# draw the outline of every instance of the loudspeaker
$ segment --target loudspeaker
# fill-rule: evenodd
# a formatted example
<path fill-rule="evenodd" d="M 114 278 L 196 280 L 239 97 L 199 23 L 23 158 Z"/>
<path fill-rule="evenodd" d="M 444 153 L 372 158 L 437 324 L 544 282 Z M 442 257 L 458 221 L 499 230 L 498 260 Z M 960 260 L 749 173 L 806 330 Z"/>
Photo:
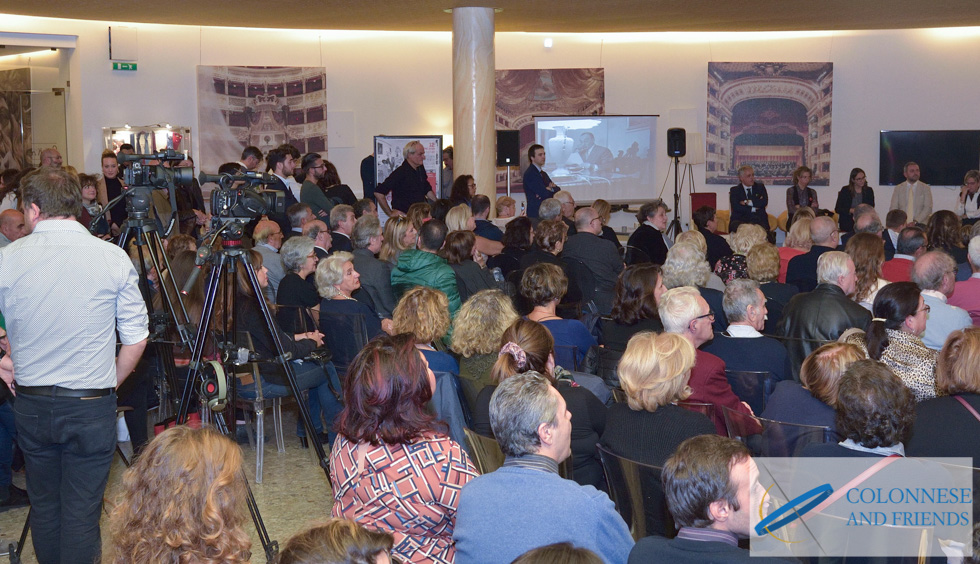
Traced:
<path fill-rule="evenodd" d="M 519 131 L 515 130 L 496 130 L 497 159 L 496 167 L 520 166 L 520 146 Z"/>
<path fill-rule="evenodd" d="M 667 130 L 667 152 L 669 157 L 683 157 L 686 153 L 686 131 L 682 128 L 671 128 Z"/>

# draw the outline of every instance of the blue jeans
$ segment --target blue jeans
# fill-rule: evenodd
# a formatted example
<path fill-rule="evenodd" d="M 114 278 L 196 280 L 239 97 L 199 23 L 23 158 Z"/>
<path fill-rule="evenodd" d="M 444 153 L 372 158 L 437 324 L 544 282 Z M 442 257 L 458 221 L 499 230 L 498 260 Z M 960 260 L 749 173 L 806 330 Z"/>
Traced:
<path fill-rule="evenodd" d="M 39 564 L 70 562 L 90 563 L 96 560 L 101 550 L 99 523 L 104 493 L 116 444 L 116 394 L 92 399 L 59 398 L 19 395 L 13 407 L 19 443 L 24 453 L 27 473 L 27 487 L 32 506 L 30 522 L 34 547 Z"/>
<path fill-rule="evenodd" d="M 310 390 L 308 402 L 309 410 L 317 433 L 324 432 L 323 421 L 327 421 L 327 429 L 331 444 L 334 437 L 333 427 L 334 421 L 343 407 L 331 391 L 328 382 L 328 377 L 339 394 L 341 388 L 337 373 L 332 363 L 327 363 L 323 369 L 315 362 L 305 361 L 301 364 L 294 361 L 292 365 L 298 386 L 300 390 Z M 288 385 L 273 384 L 262 378 L 263 397 L 270 398 L 290 397 L 292 393 Z M 238 392 L 241 397 L 253 400 L 256 396 L 254 383 L 240 386 Z M 307 435 L 300 417 L 297 422 L 297 435 L 303 437 Z"/>

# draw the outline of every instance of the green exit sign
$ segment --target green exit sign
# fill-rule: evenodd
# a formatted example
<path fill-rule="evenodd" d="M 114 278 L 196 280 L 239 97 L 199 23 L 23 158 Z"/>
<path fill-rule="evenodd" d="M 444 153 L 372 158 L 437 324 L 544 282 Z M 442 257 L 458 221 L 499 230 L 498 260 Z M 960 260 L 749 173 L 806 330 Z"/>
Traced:
<path fill-rule="evenodd" d="M 133 71 L 137 71 L 137 63 L 128 63 L 112 62 L 112 70 Z"/>

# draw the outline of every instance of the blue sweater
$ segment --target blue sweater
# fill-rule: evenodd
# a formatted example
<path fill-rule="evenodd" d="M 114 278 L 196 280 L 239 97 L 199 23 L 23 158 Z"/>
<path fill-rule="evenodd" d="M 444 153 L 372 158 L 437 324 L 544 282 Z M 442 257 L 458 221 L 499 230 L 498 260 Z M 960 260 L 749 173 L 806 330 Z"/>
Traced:
<path fill-rule="evenodd" d="M 625 563 L 634 544 L 630 531 L 607 495 L 591 486 L 583 486 L 546 471 L 515 467 L 503 467 L 493 472 L 476 478 L 465 485 L 460 494 L 453 537 L 456 542 L 456 564 L 495 564 L 511 561 L 531 549 L 559 542 L 570 542 L 574 545 L 592 550 L 608 564 Z"/>

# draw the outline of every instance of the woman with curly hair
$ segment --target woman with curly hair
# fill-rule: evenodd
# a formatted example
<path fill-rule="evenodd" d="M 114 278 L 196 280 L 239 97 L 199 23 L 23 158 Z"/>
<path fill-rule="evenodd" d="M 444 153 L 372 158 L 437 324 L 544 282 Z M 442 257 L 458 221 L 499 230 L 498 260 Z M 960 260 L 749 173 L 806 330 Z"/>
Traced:
<path fill-rule="evenodd" d="M 383 242 L 382 247 L 379 253 L 379 259 L 390 263 L 394 266 L 398 264 L 398 259 L 401 253 L 406 250 L 415 248 L 417 243 L 418 231 L 414 226 L 411 220 L 406 217 L 395 217 L 387 219 L 383 231 Z"/>
<path fill-rule="evenodd" d="M 602 318 L 600 344 L 612 350 L 625 351 L 631 336 L 644 331 L 663 332 L 663 328 L 657 309 L 657 304 L 660 297 L 666 290 L 659 266 L 647 263 L 643 263 L 626 267 L 619 275 L 614 291 L 614 300 L 610 318 Z"/>
<path fill-rule="evenodd" d="M 460 175 L 453 181 L 449 196 L 448 198 L 452 206 L 464 205 L 468 207 L 471 205 L 473 197 L 476 195 L 476 184 L 473 175 Z"/>
<path fill-rule="evenodd" d="M 335 518 L 309 528 L 292 536 L 285 544 L 275 564 L 390 564 L 389 554 L 393 546 L 393 538 L 391 534 L 367 529 L 352 521 Z"/>
<path fill-rule="evenodd" d="M 711 271 L 704 254 L 700 249 L 689 243 L 675 244 L 668 252 L 666 260 L 661 270 L 664 285 L 669 289 L 684 286 L 690 286 L 697 289 L 715 315 L 715 320 L 712 326 L 714 331 L 719 332 L 724 331 L 729 325 L 723 309 L 723 292 L 706 286 L 711 275 Z"/>
<path fill-rule="evenodd" d="M 730 245 L 733 251 L 732 255 L 720 259 L 715 267 L 715 271 L 726 285 L 733 280 L 748 277 L 746 262 L 746 255 L 751 248 L 757 244 L 767 242 L 766 230 L 756 224 L 742 223 L 730 238 Z"/>
<path fill-rule="evenodd" d="M 789 302 L 799 291 L 794 285 L 777 282 L 780 266 L 780 260 L 779 249 L 773 244 L 767 242 L 754 245 L 746 255 L 746 264 L 749 278 L 758 282 L 760 289 L 766 297 L 766 307 L 768 311 L 765 322 L 763 333 L 770 335 L 776 333 L 776 328 L 783 315 L 783 310 Z"/>
<path fill-rule="evenodd" d="M 963 244 L 961 231 L 962 223 L 958 215 L 951 210 L 938 210 L 929 217 L 926 232 L 926 240 L 930 250 L 941 250 L 953 257 L 957 265 L 963 265 L 968 263 L 968 255 L 967 250 Z"/>
<path fill-rule="evenodd" d="M 870 233 L 857 233 L 848 240 L 845 249 L 855 265 L 857 281 L 852 299 L 870 311 L 878 292 L 889 283 L 882 276 L 882 266 L 885 261 L 884 245 L 881 237 Z"/>
<path fill-rule="evenodd" d="M 463 304 L 453 321 L 453 331 L 451 341 L 451 349 L 460 357 L 459 366 L 459 377 L 462 390 L 471 411 L 475 408 L 477 396 L 483 388 L 491 383 L 490 371 L 498 356 L 500 335 L 519 318 L 511 300 L 501 290 L 484 290 L 475 294 Z"/>
<path fill-rule="evenodd" d="M 331 515 L 352 520 L 367 528 L 390 533 L 394 538 L 393 552 L 402 562 L 448 564 L 454 562 L 455 550 L 452 538 L 459 491 L 478 474 L 464 449 L 441 430 L 442 426 L 426 408 L 436 389 L 435 376 L 409 333 L 390 336 L 381 336 L 369 342 L 352 362 L 349 383 L 344 390 L 345 406 L 337 421 L 339 436 L 330 453 L 330 479 L 334 500 Z"/>
<path fill-rule="evenodd" d="M 185 426 L 178 426 L 167 430 L 156 437 L 123 475 L 121 491 L 109 519 L 109 539 L 102 562 L 120 564 L 138 562 L 186 562 L 224 564 L 249 561 L 251 541 L 244 527 L 247 519 L 245 482 L 241 471 L 242 455 L 239 447 L 229 439 L 209 428 L 195 429 Z"/>
<path fill-rule="evenodd" d="M 393 313 L 393 334 L 410 333 L 414 335 L 417 347 L 426 359 L 429 367 L 434 371 L 448 372 L 458 376 L 459 368 L 457 361 L 450 355 L 435 348 L 449 331 L 450 325 L 449 303 L 445 294 L 438 290 L 424 286 L 416 286 L 405 293 L 399 301 Z"/>

